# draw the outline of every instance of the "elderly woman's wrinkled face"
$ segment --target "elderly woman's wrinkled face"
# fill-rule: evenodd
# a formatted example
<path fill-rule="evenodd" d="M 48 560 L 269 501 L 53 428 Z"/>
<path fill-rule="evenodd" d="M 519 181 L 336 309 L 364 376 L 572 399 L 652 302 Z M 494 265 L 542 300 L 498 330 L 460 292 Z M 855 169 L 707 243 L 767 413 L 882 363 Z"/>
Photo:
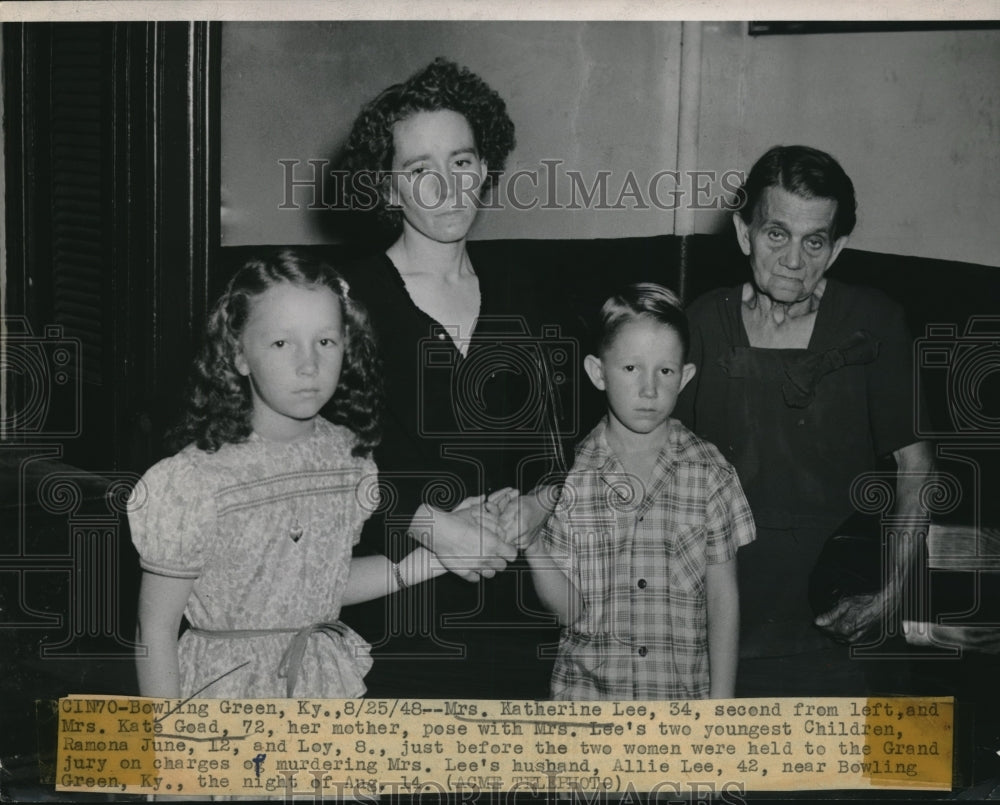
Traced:
<path fill-rule="evenodd" d="M 466 236 L 475 218 L 487 166 L 480 158 L 472 129 L 463 114 L 449 110 L 419 112 L 393 126 L 394 154 L 392 164 L 393 175 L 389 201 L 402 209 L 405 226 L 432 240 L 443 243 L 459 241 Z"/>
<path fill-rule="evenodd" d="M 743 253 L 749 256 L 756 286 L 759 291 L 779 303 L 789 304 L 806 299 L 811 295 L 846 243 L 847 237 L 833 239 L 834 221 L 837 205 L 835 200 L 827 198 L 805 198 L 779 187 L 773 186 L 765 190 L 757 206 L 752 223 L 748 226 L 738 214 L 733 215 L 738 237 Z"/>

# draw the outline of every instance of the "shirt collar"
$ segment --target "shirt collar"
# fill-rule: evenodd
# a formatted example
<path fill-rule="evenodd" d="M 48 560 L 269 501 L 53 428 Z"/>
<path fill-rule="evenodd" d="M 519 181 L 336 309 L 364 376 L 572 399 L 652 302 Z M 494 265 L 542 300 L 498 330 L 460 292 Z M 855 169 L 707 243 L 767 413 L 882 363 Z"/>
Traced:
<path fill-rule="evenodd" d="M 577 453 L 577 460 L 585 469 L 596 469 L 602 474 L 624 471 L 620 461 L 607 443 L 607 415 L 605 415 L 581 444 Z M 657 458 L 657 475 L 664 475 L 669 468 L 687 455 L 690 440 L 678 420 L 671 419 L 666 443 Z"/>

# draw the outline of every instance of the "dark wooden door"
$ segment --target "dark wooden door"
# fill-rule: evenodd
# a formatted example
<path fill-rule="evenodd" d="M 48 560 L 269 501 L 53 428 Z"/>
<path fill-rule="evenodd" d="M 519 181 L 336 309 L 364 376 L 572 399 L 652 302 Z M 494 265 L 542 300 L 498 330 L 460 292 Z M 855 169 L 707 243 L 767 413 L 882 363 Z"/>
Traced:
<path fill-rule="evenodd" d="M 5 310 L 7 334 L 5 441 L 60 444 L 65 462 L 96 473 L 144 469 L 162 454 L 161 434 L 176 414 L 189 362 L 206 314 L 210 270 L 219 241 L 218 116 L 219 31 L 216 23 L 98 23 L 6 24 L 4 29 L 7 207 L 6 211 L 7 287 Z"/>
<path fill-rule="evenodd" d="M 135 607 L 139 574 L 125 515 L 127 493 L 141 473 L 163 454 L 162 434 L 175 419 L 191 357 L 205 318 L 215 252 L 219 244 L 218 107 L 219 32 L 217 23 L 137 23 L 3 24 L 4 215 L 3 314 L 0 353 L 0 555 L 0 676 L 8 685 L 0 710 L 0 749 L 11 792 L 19 779 L 26 787 L 15 799 L 37 799 L 37 770 L 49 768 L 47 753 L 56 744 L 27 738 L 43 732 L 36 722 L 35 700 L 51 700 L 76 690 L 113 693 L 134 693 Z"/>

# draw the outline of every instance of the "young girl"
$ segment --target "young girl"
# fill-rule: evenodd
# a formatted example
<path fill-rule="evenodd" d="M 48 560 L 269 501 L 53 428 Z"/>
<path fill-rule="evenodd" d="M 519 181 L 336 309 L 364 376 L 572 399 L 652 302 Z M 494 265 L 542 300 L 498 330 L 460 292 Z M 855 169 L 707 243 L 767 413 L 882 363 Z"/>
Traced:
<path fill-rule="evenodd" d="M 352 697 L 364 694 L 363 676 L 371 665 L 367 643 L 337 619 L 342 605 L 377 598 L 446 571 L 424 548 L 393 565 L 384 557 L 350 558 L 363 522 L 379 502 L 375 465 L 368 455 L 379 437 L 377 414 L 380 396 L 374 344 L 366 313 L 349 295 L 346 282 L 330 267 L 288 250 L 249 260 L 234 276 L 209 318 L 206 343 L 195 365 L 193 388 L 179 435 L 188 445 L 149 470 L 133 496 L 129 522 L 143 570 L 139 603 L 137 668 L 141 695 L 163 697 Z M 182 614 L 192 626 L 178 640 Z"/>

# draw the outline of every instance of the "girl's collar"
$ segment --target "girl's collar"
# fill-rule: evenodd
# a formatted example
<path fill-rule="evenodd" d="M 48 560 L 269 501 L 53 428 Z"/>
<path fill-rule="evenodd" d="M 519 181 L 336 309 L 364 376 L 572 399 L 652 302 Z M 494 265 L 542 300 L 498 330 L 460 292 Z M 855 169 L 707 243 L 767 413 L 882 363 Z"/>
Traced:
<path fill-rule="evenodd" d="M 284 440 L 274 439 L 260 434 L 257 430 L 253 430 L 249 438 L 253 441 L 269 445 L 282 446 L 291 446 L 308 442 L 314 439 L 319 431 L 319 420 L 322 418 L 318 415 L 311 420 L 311 427 L 300 436 L 290 440 Z"/>

